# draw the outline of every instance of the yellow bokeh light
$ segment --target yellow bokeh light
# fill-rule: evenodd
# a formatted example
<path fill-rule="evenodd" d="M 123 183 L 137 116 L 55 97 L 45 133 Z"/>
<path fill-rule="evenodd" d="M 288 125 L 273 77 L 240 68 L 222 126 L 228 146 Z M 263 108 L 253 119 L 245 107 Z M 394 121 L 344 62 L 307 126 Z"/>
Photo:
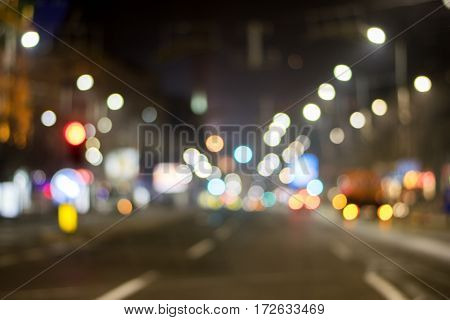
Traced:
<path fill-rule="evenodd" d="M 0 123 L 0 142 L 2 143 L 8 141 L 10 137 L 10 128 L 8 123 L 4 122 L 5 123 Z"/>
<path fill-rule="evenodd" d="M 343 194 L 336 194 L 332 199 L 332 205 L 336 210 L 340 210 L 344 208 L 347 204 L 347 199 L 345 195 Z"/>
<path fill-rule="evenodd" d="M 205 144 L 209 151 L 214 152 L 218 152 L 222 150 L 224 146 L 224 142 L 222 138 L 220 136 L 216 135 L 212 135 L 207 138 Z"/>
<path fill-rule="evenodd" d="M 123 198 L 117 202 L 117 209 L 121 215 L 128 215 L 132 212 L 133 208 L 133 206 L 130 200 Z"/>
<path fill-rule="evenodd" d="M 412 170 L 410 171 L 409 171 L 404 175 L 403 182 L 404 187 L 409 190 L 415 188 L 417 185 L 419 178 L 420 174 L 417 172 Z"/>
<path fill-rule="evenodd" d="M 289 198 L 288 203 L 289 208 L 293 210 L 300 210 L 303 206 L 303 202 L 300 195 L 296 194 L 294 195 L 293 195 Z"/>
<path fill-rule="evenodd" d="M 378 208 L 378 212 L 377 212 L 379 219 L 383 221 L 387 221 L 391 219 L 393 215 L 393 207 L 388 204 L 384 204 Z"/>
<path fill-rule="evenodd" d="M 73 233 L 76 231 L 77 227 L 77 212 L 74 206 L 70 204 L 61 204 L 58 208 L 58 223 L 59 227 L 63 232 L 68 233 Z"/>
<path fill-rule="evenodd" d="M 66 140 L 69 144 L 76 146 L 79 145 L 85 141 L 86 137 L 86 132 L 84 127 L 81 123 L 77 122 L 70 122 L 65 128 L 64 132 Z"/>
<path fill-rule="evenodd" d="M 219 197 L 210 195 L 207 199 L 207 205 L 209 209 L 216 210 L 220 209 L 222 206 L 222 202 L 221 202 Z"/>
<path fill-rule="evenodd" d="M 349 221 L 353 220 L 357 218 L 359 213 L 359 209 L 357 205 L 355 204 L 349 204 L 343 208 L 343 216 L 345 220 Z"/>
<path fill-rule="evenodd" d="M 226 208 L 233 211 L 237 211 L 241 209 L 242 207 L 242 202 L 240 198 L 236 198 L 236 200 L 230 203 L 226 204 Z"/>

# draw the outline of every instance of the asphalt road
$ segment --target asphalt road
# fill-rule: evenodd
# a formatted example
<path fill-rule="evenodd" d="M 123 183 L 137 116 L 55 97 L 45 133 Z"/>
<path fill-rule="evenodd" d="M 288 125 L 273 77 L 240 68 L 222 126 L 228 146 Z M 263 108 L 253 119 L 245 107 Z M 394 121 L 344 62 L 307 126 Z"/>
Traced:
<path fill-rule="evenodd" d="M 266 213 L 210 213 L 198 211 L 175 214 L 168 209 L 163 213 L 171 219 L 155 217 L 150 224 L 143 217 L 131 217 L 111 231 L 62 261 L 16 291 L 10 293 L 69 252 L 103 229 L 103 225 L 96 230 L 70 237 L 62 237 L 33 247 L 33 242 L 21 247 L 4 248 L 0 252 L 0 295 L 9 299 L 441 299 L 450 296 L 450 262 L 448 258 L 448 242 L 430 240 L 413 234 L 397 233 L 392 230 L 379 230 L 374 223 L 342 224 L 329 209 L 323 208 L 325 219 L 316 214 L 288 214 L 275 211 Z M 143 216 L 152 214 L 149 209 L 139 214 Z M 21 237 L 28 238 L 25 232 Z"/>

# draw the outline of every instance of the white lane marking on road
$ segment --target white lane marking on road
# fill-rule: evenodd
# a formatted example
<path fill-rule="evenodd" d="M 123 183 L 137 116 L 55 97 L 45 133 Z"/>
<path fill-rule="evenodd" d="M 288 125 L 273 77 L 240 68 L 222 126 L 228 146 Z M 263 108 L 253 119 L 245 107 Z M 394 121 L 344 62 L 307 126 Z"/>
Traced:
<path fill-rule="evenodd" d="M 375 272 L 373 271 L 367 271 L 364 276 L 364 281 L 374 289 L 385 298 L 389 300 L 404 300 L 408 299 L 400 290 L 387 280 Z"/>
<path fill-rule="evenodd" d="M 19 261 L 16 255 L 10 254 L 6 255 L 0 256 L 0 267 L 4 267 L 16 264 Z"/>
<path fill-rule="evenodd" d="M 330 248 L 331 252 L 340 259 L 344 261 L 346 261 L 350 259 L 352 254 L 350 249 L 347 246 L 340 242 L 335 242 L 337 243 L 333 243 Z"/>
<path fill-rule="evenodd" d="M 119 300 L 124 299 L 136 293 L 144 288 L 149 285 L 157 279 L 158 273 L 154 271 L 149 271 L 136 278 L 130 280 L 109 291 L 97 298 L 97 300 Z"/>
<path fill-rule="evenodd" d="M 187 256 L 191 259 L 197 259 L 203 256 L 214 249 L 215 245 L 213 241 L 210 239 L 204 239 L 195 244 L 189 248 L 187 250 Z"/>
<path fill-rule="evenodd" d="M 223 241 L 227 240 L 231 235 L 232 234 L 232 230 L 231 226 L 225 225 L 222 226 L 214 231 L 215 237 L 222 241 Z"/>

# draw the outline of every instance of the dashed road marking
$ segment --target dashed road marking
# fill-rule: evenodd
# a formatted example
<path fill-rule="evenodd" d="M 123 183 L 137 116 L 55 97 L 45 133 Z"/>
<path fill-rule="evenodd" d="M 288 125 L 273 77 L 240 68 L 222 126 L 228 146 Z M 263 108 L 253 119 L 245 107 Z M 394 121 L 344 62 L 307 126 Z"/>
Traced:
<path fill-rule="evenodd" d="M 158 273 L 154 271 L 148 271 L 140 276 L 130 280 L 109 291 L 97 298 L 97 300 L 118 300 L 127 298 L 141 290 L 149 285 L 155 281 L 158 277 Z"/>
<path fill-rule="evenodd" d="M 385 298 L 389 300 L 404 300 L 408 299 L 402 292 L 389 281 L 382 277 L 377 273 L 373 271 L 367 271 L 364 276 L 364 281 L 374 289 Z"/>
<path fill-rule="evenodd" d="M 209 239 L 204 239 L 195 244 L 189 248 L 188 248 L 186 252 L 187 256 L 191 259 L 196 259 L 200 258 L 208 253 L 214 249 L 215 245 L 213 240 Z"/>

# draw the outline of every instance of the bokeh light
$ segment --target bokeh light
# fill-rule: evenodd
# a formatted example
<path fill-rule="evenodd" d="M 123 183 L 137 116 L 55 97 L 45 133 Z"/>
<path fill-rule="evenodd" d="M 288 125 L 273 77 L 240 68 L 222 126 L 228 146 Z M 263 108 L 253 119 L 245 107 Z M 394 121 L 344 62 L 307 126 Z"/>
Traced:
<path fill-rule="evenodd" d="M 290 167 L 284 167 L 279 173 L 279 180 L 284 184 L 288 184 L 295 180 L 295 176 Z"/>
<path fill-rule="evenodd" d="M 185 162 L 185 163 L 190 165 L 193 166 L 199 161 L 200 157 L 200 153 L 197 149 L 193 148 L 187 148 L 183 153 L 183 159 Z"/>
<path fill-rule="evenodd" d="M 308 209 L 313 210 L 317 209 L 320 205 L 320 197 L 319 197 L 315 195 L 307 195 L 304 200 L 305 208 Z"/>
<path fill-rule="evenodd" d="M 212 135 L 207 138 L 205 143 L 208 150 L 212 152 L 218 152 L 222 150 L 224 146 L 224 142 L 222 138 L 218 135 Z"/>
<path fill-rule="evenodd" d="M 234 154 L 234 158 L 238 163 L 242 163 L 242 164 L 250 162 L 253 156 L 253 153 L 251 149 L 247 146 L 238 146 L 234 151 L 233 156 Z"/>
<path fill-rule="evenodd" d="M 208 109 L 208 105 L 206 93 L 201 91 L 197 91 L 192 94 L 191 98 L 191 102 L 190 104 L 192 112 L 197 115 L 201 115 L 205 113 Z"/>
<path fill-rule="evenodd" d="M 276 203 L 276 197 L 275 193 L 268 191 L 269 192 L 264 192 L 262 199 L 263 205 L 267 208 L 273 207 Z"/>
<path fill-rule="evenodd" d="M 281 134 L 279 130 L 273 129 L 269 129 L 268 131 L 264 133 L 263 138 L 264 143 L 269 146 L 272 147 L 274 147 L 280 144 L 281 140 Z"/>
<path fill-rule="evenodd" d="M 85 183 L 80 173 L 73 169 L 69 168 L 65 168 L 56 172 L 53 176 L 50 182 L 50 189 L 51 195 L 53 199 L 56 203 L 69 203 L 75 201 L 75 199 L 79 197 L 82 192 L 82 190 L 85 186 Z"/>
<path fill-rule="evenodd" d="M 431 80 L 426 76 L 424 76 L 423 75 L 415 78 L 414 82 L 414 86 L 417 91 L 422 93 L 430 91 L 432 84 Z"/>
<path fill-rule="evenodd" d="M 124 104 L 124 98 L 118 93 L 114 93 L 110 95 L 109 95 L 106 102 L 107 102 L 107 105 L 110 110 L 118 110 L 122 108 Z"/>
<path fill-rule="evenodd" d="M 319 107 L 316 104 L 310 103 L 306 105 L 305 105 L 303 109 L 303 114 L 304 118 L 308 120 L 313 122 L 317 121 L 320 117 L 321 115 L 321 111 Z"/>
<path fill-rule="evenodd" d="M 94 147 L 91 147 L 86 150 L 85 155 L 86 160 L 91 164 L 95 166 L 97 166 L 101 164 L 103 160 L 103 156 L 99 149 Z"/>
<path fill-rule="evenodd" d="M 133 193 L 133 200 L 135 204 L 139 207 L 145 206 L 146 205 L 150 202 L 151 198 L 150 191 L 146 188 L 143 186 L 138 186 L 134 188 Z"/>
<path fill-rule="evenodd" d="M 385 42 L 386 38 L 386 36 L 384 32 L 381 28 L 376 27 L 372 27 L 368 29 L 366 35 L 370 42 L 377 44 L 382 44 Z"/>
<path fill-rule="evenodd" d="M 74 146 L 77 146 L 84 142 L 86 138 L 86 134 L 84 126 L 79 122 L 74 121 L 76 122 L 71 122 L 67 124 L 64 130 L 64 133 L 66 141 L 70 144 Z"/>
<path fill-rule="evenodd" d="M 359 209 L 357 205 L 355 204 L 349 204 L 345 206 L 342 213 L 345 220 L 349 221 L 353 220 L 357 218 L 359 214 Z"/>
<path fill-rule="evenodd" d="M 94 125 L 90 123 L 88 123 L 84 125 L 86 133 L 86 136 L 87 138 L 94 137 L 96 133 L 96 129 Z"/>
<path fill-rule="evenodd" d="M 198 161 L 194 166 L 194 172 L 197 177 L 204 179 L 204 178 L 208 178 L 212 173 L 212 166 L 209 162 L 205 161 Z"/>
<path fill-rule="evenodd" d="M 347 204 L 347 197 L 343 194 L 337 194 L 333 196 L 332 201 L 332 205 L 336 210 L 340 210 L 344 208 Z"/>
<path fill-rule="evenodd" d="M 217 196 L 222 195 L 225 191 L 226 187 L 225 183 L 222 179 L 216 178 L 211 180 L 210 180 L 207 185 L 207 189 L 210 194 Z"/>
<path fill-rule="evenodd" d="M 119 213 L 123 215 L 128 215 L 132 212 L 133 208 L 131 201 L 125 198 L 122 198 L 117 201 L 116 207 Z"/>
<path fill-rule="evenodd" d="M 83 74 L 77 78 L 76 84 L 78 89 L 81 91 L 86 91 L 92 88 L 94 84 L 94 80 L 92 76 L 88 74 Z"/>
<path fill-rule="evenodd" d="M 103 133 L 107 133 L 111 131 L 112 127 L 112 121 L 107 117 L 103 117 L 99 119 L 97 123 L 97 128 L 99 132 Z"/>
<path fill-rule="evenodd" d="M 40 37 L 38 33 L 34 31 L 28 31 L 24 33 L 21 38 L 21 43 L 24 48 L 32 48 L 36 46 L 39 43 Z"/>
<path fill-rule="evenodd" d="M 95 137 L 91 137 L 86 140 L 85 145 L 86 149 L 93 148 L 95 148 L 100 149 L 101 145 L 100 141 Z"/>
<path fill-rule="evenodd" d="M 403 184 L 406 189 L 410 190 L 416 188 L 418 185 L 420 175 L 419 172 L 413 170 L 409 170 L 411 171 L 406 172 L 403 178 Z"/>
<path fill-rule="evenodd" d="M 366 123 L 366 118 L 363 113 L 359 112 L 355 112 L 351 114 L 350 119 L 350 123 L 352 127 L 356 129 L 360 129 L 364 127 Z"/>
<path fill-rule="evenodd" d="M 336 144 L 340 144 L 344 141 L 345 137 L 345 133 L 344 133 L 343 129 L 339 128 L 334 128 L 330 131 L 329 136 L 329 138 L 332 143 Z"/>
<path fill-rule="evenodd" d="M 290 196 L 288 201 L 288 205 L 291 210 L 300 210 L 303 206 L 304 205 L 303 201 L 299 195 L 297 194 L 295 194 Z"/>
<path fill-rule="evenodd" d="M 387 221 L 391 219 L 393 215 L 393 207 L 388 204 L 384 204 L 378 208 L 377 214 L 380 220 L 383 221 Z"/>
<path fill-rule="evenodd" d="M 313 179 L 307 183 L 307 185 L 306 189 L 309 194 L 309 195 L 316 196 L 321 194 L 323 190 L 323 184 L 320 180 L 316 179 Z"/>
<path fill-rule="evenodd" d="M 252 199 L 259 200 L 261 200 L 263 196 L 264 192 L 264 189 L 259 185 L 253 185 L 249 188 L 248 193 L 248 197 Z"/>
<path fill-rule="evenodd" d="M 378 116 L 383 116 L 385 113 L 386 115 L 387 109 L 388 109 L 387 104 L 384 100 L 380 99 L 377 99 L 372 102 L 371 107 L 373 113 Z"/>
<path fill-rule="evenodd" d="M 151 107 L 147 107 L 142 111 L 141 115 L 142 119 L 145 123 L 150 123 L 154 122 L 157 118 L 157 110 L 153 107 L 149 106 Z"/>
<path fill-rule="evenodd" d="M 60 230 L 66 233 L 73 233 L 76 231 L 78 222 L 78 216 L 76 210 L 76 208 L 71 204 L 66 204 L 60 204 L 58 207 L 58 223 Z"/>
<path fill-rule="evenodd" d="M 318 89 L 318 94 L 320 98 L 324 100 L 329 101 L 334 99 L 336 93 L 334 88 L 331 84 L 327 83 L 324 83 L 320 85 Z"/>
<path fill-rule="evenodd" d="M 350 80 L 352 76 L 352 72 L 349 66 L 341 64 L 336 66 L 335 67 L 333 71 L 334 75 L 338 80 L 343 81 L 348 81 Z"/>
<path fill-rule="evenodd" d="M 41 115 L 41 122 L 44 126 L 49 127 L 53 126 L 56 122 L 57 118 L 55 113 L 54 112 L 50 110 L 45 110 Z"/>
<path fill-rule="evenodd" d="M 399 218 L 404 218 L 408 215 L 410 210 L 408 205 L 402 202 L 398 202 L 394 204 L 393 209 L 393 213 L 394 217 Z"/>
<path fill-rule="evenodd" d="M 273 119 L 273 123 L 277 124 L 283 128 L 287 128 L 290 126 L 291 120 L 289 116 L 285 113 L 278 113 L 274 115 Z"/>

